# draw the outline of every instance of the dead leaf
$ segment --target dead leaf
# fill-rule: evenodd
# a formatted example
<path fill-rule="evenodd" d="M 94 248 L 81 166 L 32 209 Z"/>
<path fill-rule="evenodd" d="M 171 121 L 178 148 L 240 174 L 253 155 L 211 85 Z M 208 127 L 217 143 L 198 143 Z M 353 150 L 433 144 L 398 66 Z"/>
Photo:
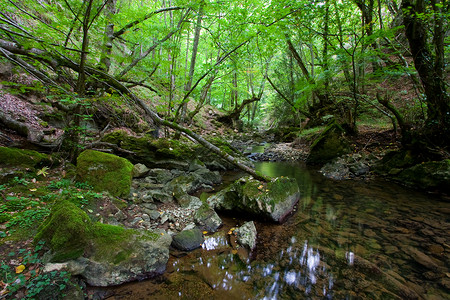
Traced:
<path fill-rule="evenodd" d="M 24 265 L 20 265 L 16 267 L 15 266 L 15 270 L 16 274 L 20 274 L 21 273 L 25 270 L 25 266 Z"/>

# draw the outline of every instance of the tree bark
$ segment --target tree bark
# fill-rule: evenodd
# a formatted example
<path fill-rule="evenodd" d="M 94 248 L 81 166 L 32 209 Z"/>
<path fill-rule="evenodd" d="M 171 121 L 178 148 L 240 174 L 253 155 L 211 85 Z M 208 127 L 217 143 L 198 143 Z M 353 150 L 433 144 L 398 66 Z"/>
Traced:
<path fill-rule="evenodd" d="M 444 27 L 439 23 L 441 19 L 435 11 L 436 22 L 434 29 L 434 39 L 435 55 L 431 52 L 427 37 L 427 27 L 424 20 L 417 15 L 425 13 L 425 4 L 423 0 L 411 1 L 413 0 L 402 0 L 402 8 L 404 12 L 404 23 L 407 37 L 415 66 L 423 85 L 425 93 L 428 112 L 427 119 L 427 126 L 426 131 L 429 131 L 429 138 L 434 143 L 440 145 L 448 146 L 450 142 L 448 138 L 450 135 L 450 97 L 446 91 L 446 83 L 443 76 L 444 72 L 443 51 L 444 51 L 443 36 Z"/>

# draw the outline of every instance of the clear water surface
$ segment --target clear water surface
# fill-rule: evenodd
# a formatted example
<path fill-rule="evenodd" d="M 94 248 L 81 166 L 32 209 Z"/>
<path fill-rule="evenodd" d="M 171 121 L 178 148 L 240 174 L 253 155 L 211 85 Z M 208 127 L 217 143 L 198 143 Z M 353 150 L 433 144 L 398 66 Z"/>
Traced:
<path fill-rule="evenodd" d="M 380 180 L 362 181 L 332 181 L 321 176 L 318 172 L 308 170 L 303 164 L 258 162 L 256 169 L 270 176 L 289 176 L 297 179 L 301 192 L 301 198 L 294 214 L 283 224 L 269 224 L 255 221 L 258 233 L 258 242 L 251 261 L 230 248 L 228 230 L 252 219 L 247 216 L 232 217 L 224 215 L 225 227 L 218 233 L 208 236 L 202 248 L 186 254 L 173 252 L 168 263 L 167 272 L 160 277 L 103 291 L 103 295 L 109 299 L 433 299 L 450 299 L 450 201 L 440 196 L 423 193 Z"/>

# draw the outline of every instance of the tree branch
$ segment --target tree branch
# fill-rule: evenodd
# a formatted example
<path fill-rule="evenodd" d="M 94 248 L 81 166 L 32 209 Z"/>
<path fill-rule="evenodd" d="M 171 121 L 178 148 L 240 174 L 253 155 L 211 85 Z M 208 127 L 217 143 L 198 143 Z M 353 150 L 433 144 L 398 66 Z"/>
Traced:
<path fill-rule="evenodd" d="M 155 15 L 162 12 L 170 11 L 179 10 L 183 9 L 183 7 L 166 7 L 168 8 L 163 8 L 152 12 L 140 19 L 129 23 L 119 30 L 113 34 L 114 38 L 116 38 L 121 35 L 125 33 L 125 31 L 135 26 L 140 23 L 141 23 Z"/>

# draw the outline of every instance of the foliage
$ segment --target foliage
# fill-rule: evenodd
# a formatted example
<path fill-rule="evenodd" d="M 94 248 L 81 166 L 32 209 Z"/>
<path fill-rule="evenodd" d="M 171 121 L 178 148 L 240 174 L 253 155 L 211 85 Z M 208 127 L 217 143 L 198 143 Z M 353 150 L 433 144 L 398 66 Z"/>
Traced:
<path fill-rule="evenodd" d="M 36 245 L 35 250 L 19 249 L 17 253 L 11 252 L 1 260 L 0 273 L 2 292 L 1 296 L 7 295 L 8 297 L 15 298 L 19 291 L 23 291 L 24 299 L 35 299 L 44 294 L 50 296 L 59 298 L 63 295 L 63 291 L 69 286 L 70 274 L 64 271 L 54 271 L 47 273 L 43 273 L 40 269 L 42 262 L 39 256 L 39 252 L 44 246 L 44 242 L 40 242 Z M 11 259 L 18 256 L 19 261 L 15 260 L 19 265 L 14 267 L 8 264 L 8 258 Z"/>

